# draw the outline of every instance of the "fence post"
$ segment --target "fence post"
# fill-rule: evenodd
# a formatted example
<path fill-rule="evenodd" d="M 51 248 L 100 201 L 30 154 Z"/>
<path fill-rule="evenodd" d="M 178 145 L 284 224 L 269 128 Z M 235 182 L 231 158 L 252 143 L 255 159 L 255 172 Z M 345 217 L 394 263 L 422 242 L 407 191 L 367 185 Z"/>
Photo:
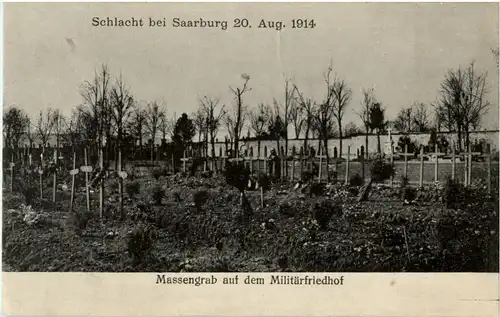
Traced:
<path fill-rule="evenodd" d="M 393 149 L 392 140 L 390 140 L 391 144 L 390 147 L 391 145 L 390 159 L 391 169 L 394 169 L 394 162 Z M 391 188 L 393 187 L 394 175 L 392 172 L 390 179 L 390 184 Z"/>
<path fill-rule="evenodd" d="M 100 199 L 99 210 L 100 214 L 100 218 L 103 218 L 104 192 L 104 181 L 103 183 L 104 175 L 104 167 L 103 150 L 101 146 L 99 146 L 99 159 L 101 178 L 99 179 L 100 187 L 100 195 L 99 193 Z"/>
<path fill-rule="evenodd" d="M 350 146 L 348 146 L 347 156 L 346 165 L 345 179 L 345 183 L 346 185 L 349 184 L 349 176 L 350 160 Z"/>
<path fill-rule="evenodd" d="M 423 146 L 421 146 L 420 151 L 420 166 L 419 183 L 419 187 L 422 188 L 423 188 L 423 179 L 424 161 L 424 155 L 423 157 L 424 151 Z"/>
<path fill-rule="evenodd" d="M 408 144 L 405 144 L 404 151 L 404 169 L 404 176 L 407 180 L 408 178 Z"/>
<path fill-rule="evenodd" d="M 456 167 L 455 146 L 454 140 L 452 140 L 452 164 L 451 179 L 453 180 L 455 179 Z"/>
<path fill-rule="evenodd" d="M 89 184 L 89 180 L 88 173 L 86 170 L 85 175 L 85 181 L 86 195 L 87 211 L 90 212 L 90 199 Z M 89 166 L 88 163 L 88 161 L 87 148 L 84 148 L 84 162 L 85 166 Z"/>
<path fill-rule="evenodd" d="M 123 221 L 124 218 L 123 199 L 123 176 L 121 172 L 122 172 L 122 153 L 121 149 L 119 149 L 118 158 L 118 166 L 119 186 L 119 204 L 120 216 Z M 157 157 L 158 159 L 158 155 L 157 153 Z"/>
<path fill-rule="evenodd" d="M 365 178 L 365 158 L 363 154 L 361 157 L 360 155 L 361 163 L 361 171 L 362 175 L 361 176 L 364 184 Z"/>
<path fill-rule="evenodd" d="M 40 192 L 40 200 L 43 200 L 43 178 L 44 166 L 43 155 L 43 151 L 40 155 L 41 161 L 41 165 L 40 163 L 41 169 L 39 170 L 39 174 Z"/>
<path fill-rule="evenodd" d="M 438 154 L 438 146 L 436 142 L 435 147 L 435 155 L 436 159 L 435 162 L 434 177 L 434 181 L 437 182 L 438 182 L 438 163 L 439 159 Z"/>
<path fill-rule="evenodd" d="M 75 179 L 77 170 L 76 169 L 76 152 L 73 152 L 73 168 L 70 174 L 71 174 L 72 178 L 71 192 L 70 203 L 70 208 L 69 212 L 71 213 L 73 210 L 74 199 L 75 183 Z M 74 171 L 76 170 L 76 172 Z"/>
<path fill-rule="evenodd" d="M 187 172 L 186 171 L 186 150 L 184 150 L 183 153 L 183 173 Z"/>
<path fill-rule="evenodd" d="M 322 174 L 322 146 L 320 146 L 319 149 L 319 170 L 318 174 L 319 182 L 321 182 Z"/>
<path fill-rule="evenodd" d="M 14 166 L 14 162 L 13 155 L 11 155 L 10 170 L 10 192 L 13 192 L 13 188 L 14 172 L 13 174 Z"/>
<path fill-rule="evenodd" d="M 52 199 L 54 204 L 54 209 L 55 207 L 56 199 L 57 181 L 57 149 L 54 149 L 54 167 L 55 167 L 53 175 L 53 195 Z"/>
<path fill-rule="evenodd" d="M 468 147 L 469 158 L 468 165 L 469 163 L 468 174 L 468 185 L 471 185 L 472 181 L 472 153 L 470 143 Z"/>
<path fill-rule="evenodd" d="M 491 194 L 492 190 L 491 189 L 491 177 L 492 159 L 492 154 L 491 147 L 487 157 L 488 163 L 488 172 L 487 176 L 488 180 L 488 194 Z"/>
<path fill-rule="evenodd" d="M 291 171 L 291 176 L 290 178 L 292 182 L 293 182 L 295 174 L 295 158 L 296 157 L 292 156 Z"/>
<path fill-rule="evenodd" d="M 468 155 L 467 150 L 464 149 L 464 187 L 467 187 L 468 183 L 467 179 L 468 177 L 468 170 L 467 172 L 468 166 Z"/>

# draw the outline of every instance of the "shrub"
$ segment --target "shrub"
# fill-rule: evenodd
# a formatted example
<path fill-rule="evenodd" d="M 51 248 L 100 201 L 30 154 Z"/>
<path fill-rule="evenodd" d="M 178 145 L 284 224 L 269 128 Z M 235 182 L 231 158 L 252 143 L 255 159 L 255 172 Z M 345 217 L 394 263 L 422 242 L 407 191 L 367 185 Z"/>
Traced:
<path fill-rule="evenodd" d="M 257 180 L 260 187 L 265 191 L 269 190 L 271 183 L 271 181 L 268 175 L 264 173 L 260 172 L 259 173 L 257 176 Z"/>
<path fill-rule="evenodd" d="M 127 246 L 127 250 L 129 255 L 135 263 L 139 263 L 144 261 L 150 254 L 154 246 L 156 239 L 156 235 L 152 228 L 144 225 L 140 224 L 133 230 L 128 239 Z"/>
<path fill-rule="evenodd" d="M 107 188 L 111 191 L 110 192 L 114 193 L 118 192 L 119 187 L 119 183 L 117 179 L 109 179 L 107 184 Z"/>
<path fill-rule="evenodd" d="M 85 210 L 86 211 L 75 211 L 71 213 L 70 214 L 67 221 L 67 226 L 71 229 L 75 230 L 78 233 L 86 229 L 88 224 L 92 217 L 91 213 Z"/>
<path fill-rule="evenodd" d="M 152 195 L 152 199 L 156 205 L 160 205 L 162 204 L 162 200 L 165 196 L 165 192 L 161 186 L 157 185 L 154 188 L 153 186 Z"/>
<path fill-rule="evenodd" d="M 313 180 L 314 179 L 314 175 L 312 171 L 303 171 L 301 177 L 302 182 L 307 183 Z"/>
<path fill-rule="evenodd" d="M 312 196 L 322 196 L 325 192 L 325 184 L 323 183 L 314 183 L 310 185 L 309 191 L 309 195 Z"/>
<path fill-rule="evenodd" d="M 349 182 L 350 186 L 362 186 L 364 184 L 364 180 L 363 179 L 360 175 L 356 173 L 357 174 L 352 175 L 350 178 Z"/>
<path fill-rule="evenodd" d="M 127 182 L 125 187 L 126 191 L 126 192 L 130 198 L 133 198 L 140 193 L 141 184 L 137 181 L 129 181 L 131 182 Z"/>
<path fill-rule="evenodd" d="M 244 164 L 238 163 L 232 163 L 228 162 L 227 164 L 225 173 L 224 173 L 227 184 L 236 187 L 239 191 L 243 193 L 248 183 L 250 176 L 250 172 L 248 168 Z"/>
<path fill-rule="evenodd" d="M 463 205 L 465 192 L 463 185 L 449 177 L 446 182 L 444 188 L 443 199 L 445 203 L 447 208 L 459 208 Z"/>
<path fill-rule="evenodd" d="M 389 163 L 387 163 L 383 156 L 379 155 L 372 161 L 372 162 L 370 166 L 371 177 L 372 177 L 373 182 L 379 183 L 390 178 L 390 177 L 394 175 L 394 166 L 393 166 Z"/>
<path fill-rule="evenodd" d="M 164 169 L 160 167 L 154 167 L 152 171 L 152 176 L 158 181 L 161 176 L 165 176 L 165 169 Z"/>
<path fill-rule="evenodd" d="M 341 205 L 331 200 L 326 199 L 322 199 L 315 202 L 311 207 L 311 212 L 312 216 L 316 221 L 320 229 L 326 229 L 330 221 L 334 215 L 341 216 L 342 214 L 342 209 Z"/>
<path fill-rule="evenodd" d="M 34 201 L 37 196 L 37 192 L 38 192 L 37 188 L 33 186 L 29 187 L 25 187 L 23 190 L 23 193 L 25 200 L 26 205 L 32 205 Z"/>
<path fill-rule="evenodd" d="M 205 190 L 200 190 L 193 193 L 193 201 L 198 212 L 200 212 L 202 207 L 206 202 L 207 201 L 209 196 L 207 191 Z"/>

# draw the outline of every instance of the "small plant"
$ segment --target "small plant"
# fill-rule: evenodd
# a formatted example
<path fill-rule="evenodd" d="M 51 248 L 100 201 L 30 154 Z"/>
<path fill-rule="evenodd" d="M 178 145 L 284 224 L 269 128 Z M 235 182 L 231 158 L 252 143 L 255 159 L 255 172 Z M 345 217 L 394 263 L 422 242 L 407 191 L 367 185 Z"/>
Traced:
<path fill-rule="evenodd" d="M 350 177 L 349 182 L 350 186 L 362 186 L 364 183 L 363 179 L 360 175 L 356 173 Z"/>
<path fill-rule="evenodd" d="M 315 197 L 322 196 L 325 192 L 325 184 L 323 183 L 314 183 L 310 185 L 309 192 L 310 196 L 317 196 Z"/>
<path fill-rule="evenodd" d="M 193 193 L 193 200 L 195 207 L 198 212 L 200 212 L 202 211 L 202 207 L 206 202 L 207 201 L 209 196 L 207 191 L 205 190 L 200 190 Z"/>
<path fill-rule="evenodd" d="M 328 224 L 334 215 L 341 216 L 342 214 L 342 208 L 340 204 L 336 204 L 334 201 L 326 199 L 322 199 L 315 202 L 311 207 L 311 212 L 313 219 L 315 219 L 320 229 L 326 229 Z"/>
<path fill-rule="evenodd" d="M 127 246 L 127 250 L 129 255 L 135 263 L 141 263 L 150 255 L 155 243 L 156 239 L 156 235 L 152 228 L 144 225 L 140 224 L 133 230 L 128 239 Z"/>
<path fill-rule="evenodd" d="M 403 201 L 403 205 L 410 204 L 415 200 L 417 196 L 417 192 L 415 188 L 409 186 L 409 182 L 408 178 L 403 175 L 400 179 L 399 189 L 399 193 L 401 198 Z"/>
<path fill-rule="evenodd" d="M 462 204 L 464 199 L 465 191 L 463 185 L 449 177 L 446 182 L 444 188 L 444 195 L 443 199 L 445 203 L 447 208 L 460 208 Z"/>
<path fill-rule="evenodd" d="M 23 193 L 25 200 L 26 205 L 32 205 L 34 201 L 37 196 L 38 190 L 37 188 L 32 186 L 33 187 L 26 187 L 23 189 Z"/>
<path fill-rule="evenodd" d="M 159 180 L 160 177 L 165 175 L 165 173 L 164 169 L 163 169 L 159 167 L 154 167 L 156 168 L 153 168 L 152 172 L 152 176 L 157 180 Z"/>
<path fill-rule="evenodd" d="M 83 230 L 85 230 L 92 217 L 92 214 L 85 210 L 86 211 L 75 211 L 71 213 L 70 214 L 66 223 L 69 228 L 73 230 L 78 234 Z"/>
<path fill-rule="evenodd" d="M 161 186 L 159 185 L 157 185 L 153 187 L 152 192 L 152 200 L 154 201 L 155 205 L 160 205 L 162 204 L 162 200 L 165 196 L 165 192 Z"/>
<path fill-rule="evenodd" d="M 225 174 L 226 183 L 237 188 L 240 193 L 240 204 L 242 208 L 244 213 L 243 217 L 244 221 L 249 222 L 252 211 L 251 205 L 245 195 L 245 190 L 248 184 L 250 177 L 250 171 L 244 164 L 238 163 L 234 163 L 228 162 L 226 168 Z"/>
<path fill-rule="evenodd" d="M 113 193 L 118 192 L 119 187 L 119 183 L 117 179 L 110 179 L 108 182 L 106 187 Z"/>
<path fill-rule="evenodd" d="M 303 183 L 307 183 L 313 180 L 314 176 L 313 172 L 309 171 L 304 171 L 301 176 L 301 179 Z"/>
<path fill-rule="evenodd" d="M 376 183 L 380 183 L 390 178 L 390 177 L 394 175 L 395 171 L 394 170 L 394 166 L 389 163 L 385 160 L 383 156 L 379 155 L 375 157 L 370 166 L 370 170 L 372 179 L 372 181 Z"/>
<path fill-rule="evenodd" d="M 127 182 L 126 186 L 125 187 L 126 192 L 130 198 L 133 198 L 140 193 L 140 190 L 141 186 L 139 182 L 135 180 L 133 181 Z"/>

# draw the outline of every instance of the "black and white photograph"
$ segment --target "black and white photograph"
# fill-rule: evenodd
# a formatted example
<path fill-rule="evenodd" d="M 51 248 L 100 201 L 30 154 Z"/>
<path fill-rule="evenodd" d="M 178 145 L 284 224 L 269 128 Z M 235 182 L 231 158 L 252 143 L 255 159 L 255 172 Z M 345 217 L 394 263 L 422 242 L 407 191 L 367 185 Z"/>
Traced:
<path fill-rule="evenodd" d="M 210 272 L 288 273 L 309 272 L 454 272 L 499 273 L 499 3 L 8 3 L 4 4 L 3 67 L 2 271 L 7 272 L 166 272 L 173 273 Z"/>

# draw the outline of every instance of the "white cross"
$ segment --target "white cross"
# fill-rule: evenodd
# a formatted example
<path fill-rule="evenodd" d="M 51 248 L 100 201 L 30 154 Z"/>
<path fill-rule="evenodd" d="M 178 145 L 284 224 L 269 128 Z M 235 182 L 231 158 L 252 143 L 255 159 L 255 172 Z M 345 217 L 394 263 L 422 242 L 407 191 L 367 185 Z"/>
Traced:
<path fill-rule="evenodd" d="M 388 130 L 389 139 L 392 140 L 391 134 L 392 128 L 390 127 L 389 126 L 387 130 Z"/>

